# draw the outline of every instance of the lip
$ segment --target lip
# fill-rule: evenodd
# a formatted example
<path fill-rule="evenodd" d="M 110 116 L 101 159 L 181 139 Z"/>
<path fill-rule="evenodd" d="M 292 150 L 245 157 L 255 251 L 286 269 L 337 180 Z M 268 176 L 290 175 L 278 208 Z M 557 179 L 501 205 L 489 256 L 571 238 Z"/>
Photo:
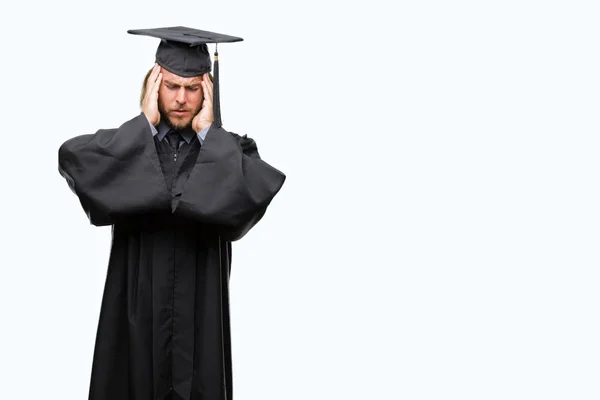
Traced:
<path fill-rule="evenodd" d="M 188 111 L 182 110 L 184 111 L 173 110 L 172 113 L 176 115 L 185 115 L 189 113 Z"/>

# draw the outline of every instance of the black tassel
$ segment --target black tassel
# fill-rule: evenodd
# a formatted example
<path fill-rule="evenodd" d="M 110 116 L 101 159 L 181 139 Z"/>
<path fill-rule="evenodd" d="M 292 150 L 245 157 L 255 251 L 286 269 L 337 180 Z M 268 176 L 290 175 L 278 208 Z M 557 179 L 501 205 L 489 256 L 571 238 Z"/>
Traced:
<path fill-rule="evenodd" d="M 218 54 L 217 47 L 215 47 L 214 60 L 214 65 L 213 72 L 214 70 L 213 89 L 213 104 L 214 122 L 217 127 L 221 127 L 222 126 L 220 106 L 220 100 L 219 77 L 219 71 Z"/>

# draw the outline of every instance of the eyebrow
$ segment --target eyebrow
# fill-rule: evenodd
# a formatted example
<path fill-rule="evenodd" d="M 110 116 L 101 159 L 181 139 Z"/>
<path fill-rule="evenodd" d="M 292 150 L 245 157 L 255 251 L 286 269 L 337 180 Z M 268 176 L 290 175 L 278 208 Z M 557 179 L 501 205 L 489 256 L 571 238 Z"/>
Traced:
<path fill-rule="evenodd" d="M 165 84 L 170 86 L 179 87 L 183 86 L 186 88 L 196 88 L 200 87 L 201 84 L 199 83 L 192 83 L 187 85 L 183 85 L 173 82 L 169 80 L 165 80 L 164 82 Z"/>

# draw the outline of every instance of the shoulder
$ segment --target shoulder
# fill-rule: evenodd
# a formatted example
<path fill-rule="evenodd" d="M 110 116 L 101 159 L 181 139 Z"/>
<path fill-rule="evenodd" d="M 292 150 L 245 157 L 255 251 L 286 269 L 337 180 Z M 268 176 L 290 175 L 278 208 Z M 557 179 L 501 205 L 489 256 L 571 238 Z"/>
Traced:
<path fill-rule="evenodd" d="M 257 146 L 255 140 L 245 134 L 244 135 L 240 135 L 236 133 L 232 132 L 229 132 L 238 142 L 244 151 L 252 149 L 257 149 Z"/>
<path fill-rule="evenodd" d="M 243 135 L 233 132 L 227 130 L 220 126 L 219 130 L 223 131 L 225 134 L 229 135 L 236 140 L 238 145 L 241 149 L 244 154 L 256 158 L 260 158 L 256 142 L 252 138 L 245 134 Z"/>

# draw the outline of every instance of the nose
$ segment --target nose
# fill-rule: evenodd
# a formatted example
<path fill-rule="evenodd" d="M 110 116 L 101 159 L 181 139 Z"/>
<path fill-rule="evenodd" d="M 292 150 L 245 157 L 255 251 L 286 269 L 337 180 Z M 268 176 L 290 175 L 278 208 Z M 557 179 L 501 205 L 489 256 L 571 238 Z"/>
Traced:
<path fill-rule="evenodd" d="M 182 88 L 179 88 L 177 92 L 176 101 L 180 104 L 185 104 L 186 102 L 186 95 L 185 88 L 181 87 Z"/>

